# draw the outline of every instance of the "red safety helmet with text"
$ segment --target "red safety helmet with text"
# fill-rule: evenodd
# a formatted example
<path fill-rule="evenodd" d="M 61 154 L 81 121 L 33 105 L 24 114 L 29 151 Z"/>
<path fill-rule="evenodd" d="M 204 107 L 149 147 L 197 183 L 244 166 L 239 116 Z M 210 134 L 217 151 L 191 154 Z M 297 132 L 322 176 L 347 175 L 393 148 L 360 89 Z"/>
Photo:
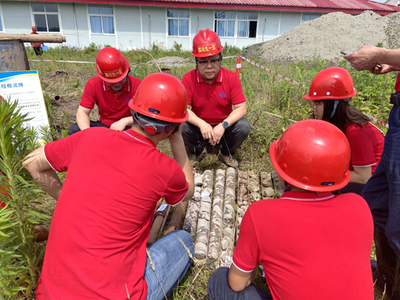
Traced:
<path fill-rule="evenodd" d="M 32 26 L 32 31 L 37 31 L 37 30 L 36 26 Z"/>
<path fill-rule="evenodd" d="M 96 71 L 99 77 L 103 80 L 110 83 L 115 83 L 119 82 L 124 79 L 129 71 L 129 64 L 128 60 L 124 57 L 120 51 L 114 48 L 110 47 L 102 48 L 97 55 L 96 60 Z"/>
<path fill-rule="evenodd" d="M 145 116 L 158 120 L 167 122 L 178 123 L 186 122 L 188 118 L 187 105 L 187 94 L 186 89 L 179 79 L 171 75 L 164 73 L 153 73 L 144 78 L 138 87 L 135 94 L 129 103 L 129 107 L 136 112 Z"/>
<path fill-rule="evenodd" d="M 357 93 L 354 87 L 352 78 L 348 71 L 342 68 L 336 67 L 332 67 L 323 70 L 318 73 L 314 78 L 311 83 L 308 93 L 303 97 L 307 100 L 315 101 L 322 100 L 327 100 L 331 99 L 335 100 L 344 99 L 348 99 L 356 95 Z"/>
<path fill-rule="evenodd" d="M 196 57 L 208 57 L 213 56 L 221 52 L 225 48 L 221 44 L 220 40 L 217 34 L 209 29 L 201 30 L 195 35 L 193 41 L 193 50 L 192 55 Z"/>
<path fill-rule="evenodd" d="M 328 122 L 320 120 L 311 119 L 301 121 L 292 125 L 285 131 L 280 139 L 272 143 L 269 150 L 271 161 L 279 176 L 284 180 L 290 184 L 301 189 L 319 192 L 328 192 L 340 189 L 346 185 L 350 179 L 349 165 L 350 161 L 350 147 L 346 136 L 334 125 Z"/>

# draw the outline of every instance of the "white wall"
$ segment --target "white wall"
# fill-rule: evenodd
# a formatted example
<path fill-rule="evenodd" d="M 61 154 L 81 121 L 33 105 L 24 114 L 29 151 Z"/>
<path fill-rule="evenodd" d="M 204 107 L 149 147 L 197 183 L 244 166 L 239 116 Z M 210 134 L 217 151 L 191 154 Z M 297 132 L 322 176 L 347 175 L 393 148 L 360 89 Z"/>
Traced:
<path fill-rule="evenodd" d="M 84 47 L 92 43 L 116 47 L 122 50 L 142 49 L 148 49 L 155 45 L 164 48 L 173 48 L 175 42 L 182 45 L 182 50 L 191 50 L 193 37 L 199 30 L 209 28 L 214 31 L 214 9 L 200 9 L 194 8 L 190 9 L 189 32 L 189 37 L 168 37 L 167 8 L 163 7 L 114 5 L 114 16 L 115 34 L 91 34 L 90 29 L 90 23 L 86 4 L 78 3 L 59 3 L 59 12 L 60 34 L 66 36 L 66 45 Z M 301 23 L 301 12 L 281 12 L 259 11 L 257 26 L 257 38 L 249 38 L 229 37 L 221 38 L 221 43 L 241 48 L 252 44 L 266 41 L 280 36 Z M 33 21 L 30 6 L 32 2 L 22 1 L 0 1 L 5 33 L 29 34 Z M 47 44 L 52 47 L 58 44 Z"/>

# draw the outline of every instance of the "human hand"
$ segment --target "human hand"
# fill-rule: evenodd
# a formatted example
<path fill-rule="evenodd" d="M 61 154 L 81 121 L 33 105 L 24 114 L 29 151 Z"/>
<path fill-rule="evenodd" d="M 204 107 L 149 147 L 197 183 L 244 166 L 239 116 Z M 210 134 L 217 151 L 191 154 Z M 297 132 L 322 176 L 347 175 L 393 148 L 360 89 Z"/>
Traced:
<path fill-rule="evenodd" d="M 375 66 L 370 72 L 376 75 L 385 74 L 392 71 L 396 71 L 395 70 L 393 67 L 393 66 L 385 64 L 381 64 L 383 65 Z"/>
<path fill-rule="evenodd" d="M 122 119 L 118 121 L 113 123 L 112 125 L 111 123 L 110 129 L 117 131 L 122 131 L 126 128 L 126 124 L 124 120 Z"/>
<path fill-rule="evenodd" d="M 214 135 L 212 126 L 209 124 L 205 122 L 203 122 L 199 127 L 202 134 L 204 140 L 209 140 L 210 144 L 212 144 L 213 140 L 213 135 Z"/>
<path fill-rule="evenodd" d="M 368 70 L 375 74 L 375 69 L 379 63 L 378 59 L 380 48 L 372 46 L 365 45 L 350 54 L 342 56 L 344 59 L 348 60 L 351 65 L 358 71 L 364 70 Z"/>
<path fill-rule="evenodd" d="M 212 146 L 216 146 L 214 145 L 219 144 L 222 137 L 225 132 L 225 128 L 223 127 L 221 123 L 219 124 L 213 128 L 213 139 L 211 143 Z"/>

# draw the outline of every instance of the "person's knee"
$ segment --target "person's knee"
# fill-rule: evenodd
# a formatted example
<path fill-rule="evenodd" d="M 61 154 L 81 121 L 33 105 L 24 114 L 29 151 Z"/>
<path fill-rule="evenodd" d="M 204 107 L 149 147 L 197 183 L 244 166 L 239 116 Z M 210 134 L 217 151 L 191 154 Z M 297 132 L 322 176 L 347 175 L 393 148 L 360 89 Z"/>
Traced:
<path fill-rule="evenodd" d="M 71 135 L 79 131 L 80 131 L 80 129 L 77 123 L 73 123 L 75 124 L 72 124 L 69 128 L 68 134 Z"/>
<path fill-rule="evenodd" d="M 249 135 L 251 127 L 250 122 L 245 118 L 243 118 L 238 121 L 239 125 L 240 132 L 242 135 L 247 137 Z"/>
<path fill-rule="evenodd" d="M 218 290 L 227 288 L 229 268 L 225 267 L 221 267 L 217 269 L 210 275 L 207 285 L 207 288 L 210 299 L 213 299 L 218 293 L 219 295 Z"/>
<path fill-rule="evenodd" d="M 189 233 L 183 230 L 177 230 L 173 232 L 183 243 L 190 251 L 192 255 L 193 258 L 195 254 L 193 241 L 192 238 Z"/>

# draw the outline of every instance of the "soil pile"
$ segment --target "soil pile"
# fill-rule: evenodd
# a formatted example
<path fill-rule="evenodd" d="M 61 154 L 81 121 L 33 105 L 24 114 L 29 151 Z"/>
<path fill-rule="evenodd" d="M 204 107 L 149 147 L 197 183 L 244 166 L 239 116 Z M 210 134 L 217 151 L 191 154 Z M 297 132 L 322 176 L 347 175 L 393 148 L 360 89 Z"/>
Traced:
<path fill-rule="evenodd" d="M 277 38 L 266 42 L 253 45 L 249 47 L 245 50 L 243 55 L 247 57 L 255 57 L 263 62 L 267 62 L 284 64 L 297 63 L 301 61 L 311 62 L 317 59 L 325 59 L 329 65 L 335 65 L 342 59 L 341 50 L 346 50 L 353 51 L 364 45 L 377 45 L 381 43 L 383 47 L 397 48 L 400 47 L 400 39 L 395 34 L 399 32 L 400 26 L 400 13 L 395 13 L 385 16 L 381 16 L 371 11 L 366 11 L 361 14 L 355 16 L 339 12 L 324 15 L 314 20 L 305 22 L 301 24 Z"/>

